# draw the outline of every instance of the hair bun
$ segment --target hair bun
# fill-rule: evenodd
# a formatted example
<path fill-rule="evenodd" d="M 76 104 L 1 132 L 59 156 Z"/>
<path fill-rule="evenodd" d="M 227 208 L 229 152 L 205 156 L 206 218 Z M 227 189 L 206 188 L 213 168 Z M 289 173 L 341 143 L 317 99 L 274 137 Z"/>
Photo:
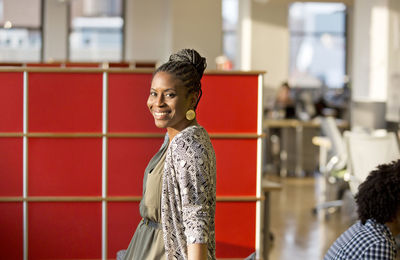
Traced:
<path fill-rule="evenodd" d="M 182 49 L 176 53 L 171 55 L 169 59 L 169 62 L 178 62 L 189 63 L 193 65 L 201 78 L 202 78 L 205 68 L 207 67 L 206 58 L 202 57 L 196 50 L 192 49 Z"/>

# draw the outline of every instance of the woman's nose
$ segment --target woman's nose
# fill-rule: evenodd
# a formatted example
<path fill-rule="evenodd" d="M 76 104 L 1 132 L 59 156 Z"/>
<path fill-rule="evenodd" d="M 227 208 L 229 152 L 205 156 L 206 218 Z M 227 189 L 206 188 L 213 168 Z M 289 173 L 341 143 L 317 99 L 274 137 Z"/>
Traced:
<path fill-rule="evenodd" d="M 155 102 L 157 106 L 162 106 L 164 103 L 164 96 L 162 95 L 158 95 L 156 98 L 156 102 Z"/>

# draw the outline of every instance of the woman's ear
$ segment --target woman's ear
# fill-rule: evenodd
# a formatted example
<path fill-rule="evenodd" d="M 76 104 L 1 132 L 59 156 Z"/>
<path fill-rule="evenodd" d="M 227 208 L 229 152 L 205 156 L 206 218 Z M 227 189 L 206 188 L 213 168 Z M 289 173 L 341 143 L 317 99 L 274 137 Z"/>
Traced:
<path fill-rule="evenodd" d="M 194 91 L 195 92 L 190 93 L 190 103 L 191 101 L 190 106 L 191 108 L 195 108 L 196 105 L 198 101 L 199 97 L 199 93 Z"/>

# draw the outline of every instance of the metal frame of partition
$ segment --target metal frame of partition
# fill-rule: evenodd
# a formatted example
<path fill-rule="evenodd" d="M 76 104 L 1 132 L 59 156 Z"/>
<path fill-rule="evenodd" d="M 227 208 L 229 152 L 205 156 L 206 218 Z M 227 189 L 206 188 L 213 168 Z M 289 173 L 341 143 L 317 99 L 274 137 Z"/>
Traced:
<path fill-rule="evenodd" d="M 101 202 L 102 214 L 102 221 L 101 219 L 102 232 L 101 255 L 104 260 L 108 258 L 107 245 L 108 236 L 107 223 L 107 204 L 109 201 L 116 202 L 138 202 L 142 198 L 139 196 L 108 196 L 108 189 L 107 184 L 108 174 L 107 169 L 108 161 L 107 157 L 108 149 L 108 140 L 111 138 L 161 138 L 164 134 L 152 133 L 108 133 L 108 77 L 109 73 L 146 73 L 152 71 L 147 69 L 110 69 L 46 68 L 1 68 L 0 72 L 23 72 L 23 133 L 14 132 L 10 133 L 0 132 L 0 138 L 15 137 L 23 138 L 23 188 L 22 197 L 14 197 L 0 196 L 0 202 L 23 202 L 23 259 L 28 260 L 28 204 L 38 202 Z M 28 97 L 29 89 L 28 82 L 29 72 L 85 72 L 102 73 L 102 90 L 103 96 L 102 119 L 102 131 L 98 133 L 29 133 L 28 128 L 29 123 L 28 112 Z M 31 138 L 97 138 L 102 140 L 102 183 L 101 196 L 28 196 L 28 140 Z M 260 258 L 260 250 L 263 246 L 261 235 L 263 225 L 261 217 L 261 200 L 263 200 L 261 192 L 262 166 L 263 157 L 262 150 L 264 139 L 262 122 L 263 116 L 263 106 L 262 102 L 263 90 L 263 72 L 256 72 L 227 72 L 227 74 L 258 74 L 257 129 L 257 133 L 210 133 L 211 139 L 257 139 L 257 185 L 256 196 L 217 196 L 217 201 L 222 202 L 256 202 L 256 244 L 255 246 L 257 258 Z M 208 71 L 207 74 L 221 74 L 221 71 Z"/>

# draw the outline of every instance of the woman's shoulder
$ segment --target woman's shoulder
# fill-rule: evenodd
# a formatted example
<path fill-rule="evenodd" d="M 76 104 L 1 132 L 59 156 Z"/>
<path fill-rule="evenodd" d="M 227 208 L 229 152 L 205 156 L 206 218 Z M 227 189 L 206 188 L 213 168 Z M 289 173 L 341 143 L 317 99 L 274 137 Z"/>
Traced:
<path fill-rule="evenodd" d="M 180 142 L 183 140 L 193 140 L 193 141 L 197 140 L 197 141 L 202 139 L 200 138 L 205 138 L 209 139 L 208 133 L 207 132 L 202 126 L 198 125 L 194 125 L 186 128 L 176 135 L 172 142 Z"/>
<path fill-rule="evenodd" d="M 185 146 L 197 147 L 198 148 L 202 146 L 211 146 L 211 143 L 210 138 L 207 132 L 202 126 L 198 125 L 194 125 L 186 128 L 176 135 L 172 141 L 171 142 L 171 147 L 174 148 Z"/>

